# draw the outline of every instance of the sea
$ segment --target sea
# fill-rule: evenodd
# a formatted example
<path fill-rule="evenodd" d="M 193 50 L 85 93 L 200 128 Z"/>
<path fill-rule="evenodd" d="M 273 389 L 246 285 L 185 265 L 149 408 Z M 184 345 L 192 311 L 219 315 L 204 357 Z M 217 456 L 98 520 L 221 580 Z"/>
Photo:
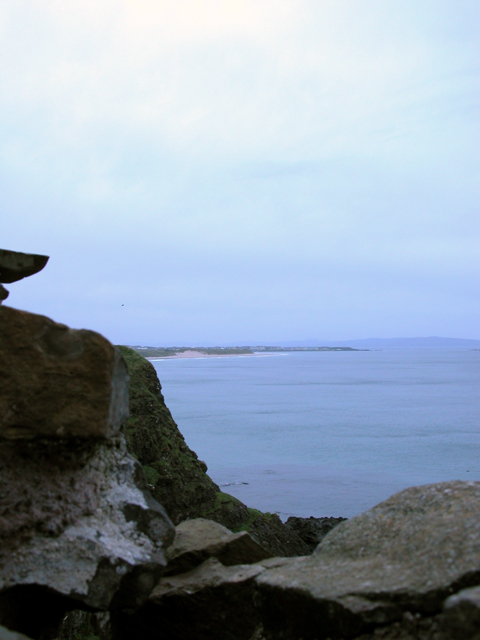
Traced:
<path fill-rule="evenodd" d="M 290 352 L 245 356 L 153 360 L 161 382 L 165 400 L 187 443 L 207 465 L 210 477 L 225 491 L 253 508 L 278 514 L 284 520 L 293 515 L 304 517 L 352 517 L 410 486 L 457 479 L 480 480 L 480 350 L 433 349 L 394 349 L 379 351 Z"/>

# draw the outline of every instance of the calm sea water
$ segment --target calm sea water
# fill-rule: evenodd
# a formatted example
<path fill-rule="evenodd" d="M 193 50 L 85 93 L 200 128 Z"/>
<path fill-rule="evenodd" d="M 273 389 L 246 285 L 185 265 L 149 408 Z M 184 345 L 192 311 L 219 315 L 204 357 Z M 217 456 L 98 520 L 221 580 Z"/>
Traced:
<path fill-rule="evenodd" d="M 463 350 L 406 349 L 363 352 L 295 352 L 282 355 L 161 360 L 153 362 L 161 381 L 166 401 L 188 444 L 208 464 L 210 477 L 226 492 L 236 496 L 249 506 L 277 513 L 284 519 L 290 515 L 309 516 L 351 516 L 367 509 L 401 489 L 414 485 L 453 479 L 480 480 L 480 352 Z"/>

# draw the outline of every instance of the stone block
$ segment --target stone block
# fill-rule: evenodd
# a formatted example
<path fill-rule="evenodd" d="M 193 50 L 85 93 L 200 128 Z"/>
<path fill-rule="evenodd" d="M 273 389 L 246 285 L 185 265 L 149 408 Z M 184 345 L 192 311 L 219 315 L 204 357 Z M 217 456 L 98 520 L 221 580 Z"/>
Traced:
<path fill-rule="evenodd" d="M 46 317 L 18 310 L 2 305 L 0 309 L 0 438 L 13 439 L 52 438 L 108 438 L 114 436 L 128 416 L 128 376 L 125 364 L 119 351 L 100 334 L 86 330 L 73 330 Z"/>
<path fill-rule="evenodd" d="M 213 521 L 201 518 L 184 521 L 176 529 L 176 538 L 166 555 L 168 564 L 165 573 L 167 575 L 182 573 L 189 571 L 211 557 L 218 559 L 223 565 L 228 566 L 240 564 L 251 564 L 268 558 L 272 555 L 251 538 L 247 532 L 233 533 L 221 525 Z"/>
<path fill-rule="evenodd" d="M 294 559 L 280 567 L 268 569 L 257 577 L 258 599 L 267 638 L 316 640 L 353 637 L 381 625 L 386 625 L 401 619 L 406 610 L 424 616 L 440 613 L 444 599 L 455 592 L 461 584 L 478 584 L 480 580 L 480 482 L 455 481 L 411 488 L 399 493 L 368 511 L 338 525 L 324 539 L 311 557 Z"/>
<path fill-rule="evenodd" d="M 11 283 L 32 275 L 43 269 L 49 259 L 48 256 L 33 254 L 29 254 L 7 250 L 0 249 L 0 283 Z"/>
<path fill-rule="evenodd" d="M 114 636 L 117 640 L 131 640 L 138 637 L 144 640 L 157 640 L 161 638 L 180 640 L 250 640 L 259 624 L 258 616 L 254 606 L 254 579 L 264 568 L 257 565 L 240 565 L 225 567 L 216 558 L 211 558 L 191 571 L 183 574 L 162 578 L 143 607 L 133 614 L 129 615 L 120 611 L 112 613 L 112 625 Z"/>

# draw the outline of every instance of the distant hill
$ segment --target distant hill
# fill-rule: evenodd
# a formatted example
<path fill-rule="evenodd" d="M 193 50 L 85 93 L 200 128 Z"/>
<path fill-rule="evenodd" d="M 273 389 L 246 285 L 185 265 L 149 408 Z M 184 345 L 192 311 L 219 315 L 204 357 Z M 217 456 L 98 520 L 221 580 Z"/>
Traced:
<path fill-rule="evenodd" d="M 339 341 L 329 341 L 309 340 L 284 342 L 280 343 L 281 346 L 292 347 L 321 346 L 326 346 L 351 347 L 357 349 L 388 349 L 411 348 L 451 348 L 480 349 L 480 340 L 438 337 L 416 337 L 414 338 L 400 338 L 382 339 L 376 338 Z"/>

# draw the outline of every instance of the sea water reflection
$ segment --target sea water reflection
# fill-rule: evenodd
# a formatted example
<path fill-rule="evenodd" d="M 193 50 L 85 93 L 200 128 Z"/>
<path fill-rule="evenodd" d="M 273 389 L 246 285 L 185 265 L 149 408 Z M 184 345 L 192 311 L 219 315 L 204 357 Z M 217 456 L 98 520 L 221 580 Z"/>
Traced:
<path fill-rule="evenodd" d="M 210 475 L 223 489 L 255 508 L 278 512 L 282 515 L 351 516 L 368 508 L 400 489 L 413 485 L 452 479 L 480 480 L 480 401 L 480 352 L 443 349 L 407 349 L 369 352 L 297 352 L 282 356 L 243 357 L 170 360 L 153 362 L 161 381 L 166 401 L 187 442 L 208 465 Z"/>

